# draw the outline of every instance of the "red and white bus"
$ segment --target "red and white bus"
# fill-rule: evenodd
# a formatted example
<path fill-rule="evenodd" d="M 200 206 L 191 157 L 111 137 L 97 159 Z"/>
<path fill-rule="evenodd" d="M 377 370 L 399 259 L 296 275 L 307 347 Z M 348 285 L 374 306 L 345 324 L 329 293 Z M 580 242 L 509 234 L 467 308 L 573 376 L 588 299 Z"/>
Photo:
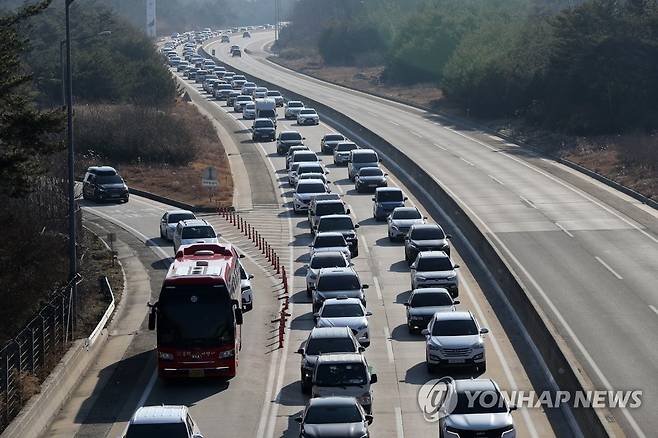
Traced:
<path fill-rule="evenodd" d="M 183 246 L 179 249 L 163 283 L 158 302 L 150 305 L 149 330 L 157 329 L 158 370 L 160 377 L 176 377 L 235 376 L 241 342 L 240 326 L 242 322 L 240 275 L 240 266 L 238 253 L 232 245 L 202 243 Z"/>

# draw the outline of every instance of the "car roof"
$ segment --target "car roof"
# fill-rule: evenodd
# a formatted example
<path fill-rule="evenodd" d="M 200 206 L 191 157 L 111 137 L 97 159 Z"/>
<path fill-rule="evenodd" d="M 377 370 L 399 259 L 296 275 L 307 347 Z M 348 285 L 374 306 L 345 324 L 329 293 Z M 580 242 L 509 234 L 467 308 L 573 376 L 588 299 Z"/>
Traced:
<path fill-rule="evenodd" d="M 329 214 L 331 215 L 327 215 L 321 216 L 319 220 L 321 221 L 325 219 L 347 218 L 349 218 L 351 219 L 351 216 L 346 214 Z"/>
<path fill-rule="evenodd" d="M 440 293 L 445 294 L 449 294 L 449 292 L 447 289 L 443 288 L 435 287 L 431 287 L 433 288 L 421 288 L 413 289 L 411 293 L 415 295 L 426 294 L 436 294 Z"/>
<path fill-rule="evenodd" d="M 206 220 L 202 219 L 189 219 L 180 222 L 178 223 L 182 223 L 183 227 L 206 226 L 210 226 L 210 225 Z"/>
<path fill-rule="evenodd" d="M 418 212 L 419 210 L 415 207 L 397 207 L 392 211 L 395 212 L 401 212 L 405 211 L 414 212 Z"/>
<path fill-rule="evenodd" d="M 444 321 L 449 320 L 475 320 L 474 316 L 472 315 L 470 311 L 456 311 L 452 312 L 437 312 L 434 316 L 435 319 Z"/>
<path fill-rule="evenodd" d="M 316 207 L 317 205 L 334 204 L 339 204 L 344 205 L 344 202 L 340 199 L 324 199 L 320 200 L 317 200 L 316 203 Z"/>
<path fill-rule="evenodd" d="M 491 379 L 454 379 L 453 383 L 457 392 L 463 392 L 470 391 L 468 392 L 481 391 L 493 391 L 498 392 L 498 388 L 495 382 Z"/>
<path fill-rule="evenodd" d="M 309 335 L 309 339 L 311 338 L 315 339 L 334 338 L 343 338 L 345 337 L 350 338 L 351 333 L 351 329 L 348 327 L 316 327 L 311 330 Z"/>
<path fill-rule="evenodd" d="M 377 152 L 373 149 L 365 148 L 359 148 L 361 149 L 357 149 L 350 152 L 353 154 L 368 154 L 375 153 Z"/>
<path fill-rule="evenodd" d="M 443 251 L 422 251 L 418 253 L 418 257 L 425 258 L 449 258 L 449 256 Z"/>
<path fill-rule="evenodd" d="M 324 182 L 322 180 L 318 179 L 308 179 L 306 180 L 302 180 L 298 181 L 297 185 L 299 186 L 301 184 L 323 184 L 324 186 Z"/>
<path fill-rule="evenodd" d="M 315 406 L 349 406 L 356 405 L 357 401 L 355 397 L 337 396 L 330 396 L 326 397 L 319 397 L 313 398 L 308 401 L 308 407 Z"/>
<path fill-rule="evenodd" d="M 90 166 L 87 171 L 91 173 L 103 173 L 108 172 L 106 173 L 112 172 L 115 174 L 118 172 L 112 167 L 110 166 Z"/>
<path fill-rule="evenodd" d="M 194 215 L 194 213 L 192 211 L 188 210 L 170 210 L 166 212 L 168 215 L 179 214 L 190 214 Z"/>
<path fill-rule="evenodd" d="M 353 304 L 361 304 L 361 303 L 360 299 L 355 298 L 339 297 L 337 298 L 333 298 L 327 299 L 322 303 L 326 306 L 338 305 Z"/>
<path fill-rule="evenodd" d="M 147 424 L 184 422 L 187 412 L 187 406 L 167 405 L 163 405 L 161 406 L 150 406 L 140 407 L 134 414 L 131 420 L 131 424 Z"/>
<path fill-rule="evenodd" d="M 285 134 L 297 134 L 301 135 L 302 134 L 298 131 L 294 130 L 285 130 L 280 132 L 280 135 Z"/>
<path fill-rule="evenodd" d="M 412 228 L 417 229 L 441 229 L 442 231 L 442 227 L 440 225 L 436 224 L 428 223 L 430 224 L 414 224 L 412 227 Z"/>
<path fill-rule="evenodd" d="M 321 268 L 318 275 L 327 276 L 359 276 L 352 267 L 332 267 L 328 268 Z M 328 233 L 318 233 L 321 234 L 330 234 Z M 343 235 L 339 233 L 331 233 L 334 234 L 338 234 Z"/>
<path fill-rule="evenodd" d="M 376 187 L 376 192 L 401 192 L 403 191 L 399 188 L 395 187 L 378 187 L 377 189 Z"/>
<path fill-rule="evenodd" d="M 328 354 L 324 354 L 319 356 L 318 361 L 318 365 L 322 363 L 354 363 L 356 362 L 361 363 L 365 362 L 364 356 L 359 353 L 332 353 Z"/>
<path fill-rule="evenodd" d="M 253 123 L 261 121 L 259 122 L 261 122 L 265 121 L 270 122 L 273 124 L 272 120 L 268 118 L 258 118 L 253 121 L 255 122 Z"/>
<path fill-rule="evenodd" d="M 316 234 L 316 238 L 319 237 L 332 237 L 339 236 L 343 237 L 343 234 L 339 232 L 320 232 Z"/>

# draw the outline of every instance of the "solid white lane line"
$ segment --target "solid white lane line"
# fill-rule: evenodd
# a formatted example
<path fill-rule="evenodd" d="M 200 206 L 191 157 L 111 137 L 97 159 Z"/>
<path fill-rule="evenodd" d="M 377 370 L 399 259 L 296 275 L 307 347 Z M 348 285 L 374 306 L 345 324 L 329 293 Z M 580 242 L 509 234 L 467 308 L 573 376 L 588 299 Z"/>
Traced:
<path fill-rule="evenodd" d="M 393 125 L 397 126 L 401 126 L 400 124 L 394 121 L 390 120 L 388 122 Z"/>
<path fill-rule="evenodd" d="M 384 333 L 386 345 L 387 354 L 389 363 L 392 364 L 394 363 L 394 357 L 390 332 L 388 326 L 384 326 Z"/>
<path fill-rule="evenodd" d="M 449 150 L 445 147 L 437 143 L 433 143 L 433 145 L 445 151 Z"/>
<path fill-rule="evenodd" d="M 403 421 L 402 417 L 401 408 L 396 406 L 394 409 L 395 413 L 396 433 L 396 437 L 399 438 L 404 438 Z"/>
<path fill-rule="evenodd" d="M 503 372 L 512 390 L 518 390 L 519 388 L 513 373 L 505 355 L 495 335 L 491 331 L 487 336 L 488 340 L 490 341 L 496 355 L 502 366 Z M 478 319 L 484 327 L 490 327 L 486 316 L 467 281 L 460 282 L 462 287 L 466 292 L 472 304 Z M 531 437 L 538 437 L 538 434 L 527 409 L 521 407 L 520 412 L 523 417 L 529 433 Z"/>
<path fill-rule="evenodd" d="M 532 208 L 538 209 L 537 208 L 531 201 L 524 197 L 520 195 L 519 194 L 520 199 L 526 204 Z"/>
<path fill-rule="evenodd" d="M 383 301 L 383 296 L 381 290 L 380 284 L 378 279 L 377 276 L 373 276 L 373 282 L 376 290 L 376 294 L 379 300 L 382 301 Z"/>
<path fill-rule="evenodd" d="M 615 270 L 613 270 L 611 266 L 610 266 L 603 260 L 600 257 L 596 256 L 595 255 L 595 259 L 598 261 L 619 280 L 622 280 L 623 278 L 622 276 L 618 274 Z"/>
<path fill-rule="evenodd" d="M 658 308 L 656 308 L 656 307 L 652 305 L 648 305 L 649 308 L 658 315 Z"/>
<path fill-rule="evenodd" d="M 335 186 L 337 191 L 342 194 L 344 194 L 344 192 L 341 186 L 337 184 L 334 181 L 334 186 Z"/>
<path fill-rule="evenodd" d="M 494 176 L 492 175 L 488 175 L 490 178 L 499 184 L 504 186 L 505 184 L 500 180 Z"/>
<path fill-rule="evenodd" d="M 362 234 L 358 236 L 361 241 L 361 243 L 366 254 L 367 258 L 370 258 L 370 250 L 368 246 L 367 242 L 364 236 Z"/>
<path fill-rule="evenodd" d="M 471 166 L 476 166 L 473 163 L 462 157 L 458 157 L 467 164 Z"/>
<path fill-rule="evenodd" d="M 419 138 L 423 138 L 423 135 L 415 131 L 410 131 L 411 134 Z"/>
<path fill-rule="evenodd" d="M 570 237 L 572 238 L 575 236 L 560 224 L 561 223 L 555 222 L 555 225 L 558 227 L 566 234 Z"/>

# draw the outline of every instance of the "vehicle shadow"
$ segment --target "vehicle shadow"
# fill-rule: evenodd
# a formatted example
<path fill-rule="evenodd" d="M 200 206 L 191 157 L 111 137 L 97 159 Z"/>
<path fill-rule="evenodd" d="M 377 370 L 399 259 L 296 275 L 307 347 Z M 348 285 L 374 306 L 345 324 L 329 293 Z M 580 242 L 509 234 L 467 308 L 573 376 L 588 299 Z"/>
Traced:
<path fill-rule="evenodd" d="M 408 300 L 411 291 L 406 291 L 399 293 L 396 297 L 395 303 L 398 304 L 404 305 Z"/>
<path fill-rule="evenodd" d="M 409 267 L 406 261 L 405 260 L 401 260 L 401 261 L 394 262 L 394 263 L 390 265 L 389 271 L 394 272 L 409 272 Z"/>
<path fill-rule="evenodd" d="M 315 325 L 312 312 L 307 312 L 296 317 L 292 320 L 290 324 L 291 330 L 301 330 L 310 331 Z"/>
<path fill-rule="evenodd" d="M 418 335 L 409 333 L 407 324 L 401 324 L 395 327 L 391 333 L 391 339 L 400 342 L 423 342 L 425 338 L 423 335 Z"/>
<path fill-rule="evenodd" d="M 305 289 L 296 293 L 291 297 L 291 301 L 296 304 L 310 304 L 312 303 L 312 299 L 307 294 Z"/>
<path fill-rule="evenodd" d="M 375 243 L 376 246 L 385 247 L 398 247 L 400 246 L 399 242 L 392 241 L 387 237 L 383 237 L 376 240 Z"/>
<path fill-rule="evenodd" d="M 404 383 L 419 385 L 422 385 L 433 379 L 439 379 L 443 377 L 450 377 L 454 379 L 467 379 L 479 377 L 482 373 L 476 372 L 470 368 L 449 368 L 449 367 L 438 369 L 436 372 L 430 373 L 427 369 L 426 363 L 423 361 L 408 369 L 405 374 Z"/>
<path fill-rule="evenodd" d="M 300 425 L 294 420 L 303 414 L 303 409 L 293 414 L 288 417 L 288 422 L 287 429 L 283 432 L 281 436 L 285 438 L 296 438 L 300 436 Z"/>

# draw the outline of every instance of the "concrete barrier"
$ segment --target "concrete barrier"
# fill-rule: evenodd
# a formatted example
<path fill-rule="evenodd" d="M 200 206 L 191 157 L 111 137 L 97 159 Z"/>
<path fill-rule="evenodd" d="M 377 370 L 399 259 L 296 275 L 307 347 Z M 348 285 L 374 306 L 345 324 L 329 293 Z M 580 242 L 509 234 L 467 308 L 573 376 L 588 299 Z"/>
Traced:
<path fill-rule="evenodd" d="M 348 130 L 352 138 L 366 144 L 379 152 L 385 165 L 392 169 L 400 169 L 396 176 L 413 191 L 420 201 L 427 204 L 441 206 L 433 212 L 445 217 L 458 226 L 455 234 L 460 237 L 454 241 L 460 252 L 473 250 L 487 267 L 490 274 L 501 288 L 546 364 L 556 384 L 562 390 L 571 392 L 596 390 L 592 382 L 562 336 L 539 305 L 526 290 L 526 287 L 505 256 L 497 248 L 484 230 L 483 224 L 476 224 L 468 212 L 468 207 L 459 203 L 441 183 L 434 178 L 421 166 L 396 147 L 372 131 L 336 110 L 318 102 L 223 63 L 200 48 L 199 53 L 255 82 L 272 89 L 278 89 L 290 99 L 301 100 L 313 106 L 322 118 L 331 120 L 335 126 Z M 616 422 L 607 420 L 613 417 L 607 409 L 580 408 L 572 410 L 579 427 L 585 436 L 601 436 L 622 437 L 624 433 Z"/>

